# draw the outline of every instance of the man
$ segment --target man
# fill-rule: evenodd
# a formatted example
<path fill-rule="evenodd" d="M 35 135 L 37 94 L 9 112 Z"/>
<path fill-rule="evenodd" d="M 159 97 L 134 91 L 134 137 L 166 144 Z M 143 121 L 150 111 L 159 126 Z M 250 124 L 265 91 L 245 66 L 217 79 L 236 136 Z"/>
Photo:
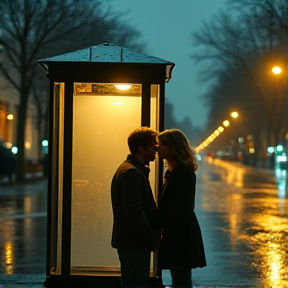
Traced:
<path fill-rule="evenodd" d="M 131 154 L 127 156 L 127 158 L 118 168 L 113 178 L 111 188 L 111 196 L 114 220 L 113 224 L 112 239 L 112 247 L 117 249 L 118 254 L 121 266 L 121 277 L 122 287 L 137 288 L 148 287 L 150 268 L 150 263 L 151 251 L 156 248 L 158 239 L 157 226 L 157 208 L 148 179 L 149 171 L 149 162 L 154 161 L 158 145 L 156 140 L 157 132 L 150 128 L 146 127 L 141 127 L 132 131 L 128 137 L 128 145 Z"/>

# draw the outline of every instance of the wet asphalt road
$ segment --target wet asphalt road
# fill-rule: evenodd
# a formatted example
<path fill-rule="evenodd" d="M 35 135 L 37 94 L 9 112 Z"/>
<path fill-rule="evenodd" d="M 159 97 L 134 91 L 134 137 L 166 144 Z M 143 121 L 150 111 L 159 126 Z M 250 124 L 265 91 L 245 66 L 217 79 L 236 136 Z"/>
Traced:
<path fill-rule="evenodd" d="M 202 162 L 197 172 L 197 197 L 195 210 L 202 230 L 208 267 L 193 270 L 193 282 L 195 287 L 200 288 L 233 287 L 288 288 L 288 199 L 286 171 L 272 171 L 261 169 L 256 169 L 238 164 L 215 160 L 209 163 Z M 35 183 L 19 186 L 0 186 L 0 288 L 25 287 L 41 288 L 45 279 L 46 221 L 46 181 L 40 181 Z M 167 272 L 165 280 L 168 285 L 170 279 Z"/>
<path fill-rule="evenodd" d="M 25 287 L 43 287 L 42 283 L 45 278 L 46 256 L 46 212 L 47 184 L 47 180 L 43 180 L 24 185 L 10 185 L 0 186 L 0 288 Z"/>
<path fill-rule="evenodd" d="M 215 160 L 212 166 L 202 162 L 197 173 L 198 189 L 196 213 L 199 219 L 206 247 L 208 267 L 194 270 L 194 282 L 210 287 L 259 287 L 288 288 L 288 200 L 286 171 L 272 171 L 261 169 L 256 169 L 223 161 Z"/>

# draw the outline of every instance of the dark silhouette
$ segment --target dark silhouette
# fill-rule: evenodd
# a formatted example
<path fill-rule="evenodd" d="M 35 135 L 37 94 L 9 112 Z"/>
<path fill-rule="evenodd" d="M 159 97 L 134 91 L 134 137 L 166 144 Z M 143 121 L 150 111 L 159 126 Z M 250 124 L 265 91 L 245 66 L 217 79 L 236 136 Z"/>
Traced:
<path fill-rule="evenodd" d="M 16 168 L 16 159 L 11 150 L 5 147 L 3 143 L 0 142 L 0 174 L 8 176 L 10 184 L 12 181 L 12 177 L 15 172 Z"/>
<path fill-rule="evenodd" d="M 160 226 L 163 230 L 162 237 L 160 243 L 158 259 L 158 267 L 161 269 L 170 269 L 172 280 L 172 287 L 192 287 L 192 268 L 202 267 L 206 266 L 206 261 L 203 242 L 200 227 L 194 211 L 195 201 L 195 190 L 196 180 L 195 171 L 198 166 L 196 163 L 195 155 L 191 147 L 187 138 L 183 132 L 177 129 L 169 129 L 159 134 L 159 155 L 160 159 L 165 159 L 168 165 L 168 169 L 165 175 L 165 181 L 158 207 Z"/>
<path fill-rule="evenodd" d="M 144 288 L 148 287 L 150 271 L 150 263 L 151 251 L 157 247 L 157 208 L 148 179 L 149 171 L 149 162 L 155 160 L 155 156 L 158 144 L 156 140 L 157 132 L 151 129 L 146 127 L 141 127 L 132 131 L 128 137 L 128 145 L 131 153 L 123 163 L 118 168 L 113 178 L 111 188 L 111 194 L 113 213 L 112 247 L 117 249 L 121 266 L 121 277 L 122 287 Z"/>

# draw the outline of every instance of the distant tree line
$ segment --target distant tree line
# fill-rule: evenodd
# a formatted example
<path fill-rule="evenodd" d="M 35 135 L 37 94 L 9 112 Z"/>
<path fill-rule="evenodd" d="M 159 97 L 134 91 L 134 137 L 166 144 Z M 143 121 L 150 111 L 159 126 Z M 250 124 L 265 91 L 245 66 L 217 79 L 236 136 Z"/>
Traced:
<path fill-rule="evenodd" d="M 240 117 L 236 121 L 234 128 L 230 127 L 230 133 L 223 134 L 215 142 L 223 142 L 241 136 L 252 135 L 255 149 L 254 158 L 254 164 L 258 163 L 260 159 L 265 160 L 267 146 L 275 146 L 285 140 L 285 136 L 288 131 L 288 116 L 286 112 L 288 108 L 288 1 L 262 0 L 228 0 L 225 11 L 220 12 L 208 21 L 203 22 L 199 30 L 192 33 L 193 45 L 197 46 L 197 52 L 193 52 L 192 58 L 200 65 L 200 81 L 210 84 L 210 90 L 203 96 L 209 109 L 207 131 L 211 131 L 216 123 L 220 123 L 234 110 L 238 111 Z M 274 65 L 282 68 L 282 73 L 275 75 L 271 70 Z"/>

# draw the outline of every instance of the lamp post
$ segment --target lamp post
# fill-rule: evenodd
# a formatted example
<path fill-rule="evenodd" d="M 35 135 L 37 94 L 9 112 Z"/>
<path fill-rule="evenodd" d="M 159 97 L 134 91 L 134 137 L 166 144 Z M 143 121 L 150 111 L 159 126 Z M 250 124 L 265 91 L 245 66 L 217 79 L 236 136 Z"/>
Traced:
<path fill-rule="evenodd" d="M 285 110 L 284 106 L 285 92 L 287 89 L 283 80 L 283 71 L 282 67 L 276 65 L 271 68 L 272 73 L 275 75 L 275 88 L 272 88 L 273 95 L 275 92 L 274 106 L 273 104 L 274 109 L 274 113 L 273 121 L 271 121 L 274 137 L 273 146 L 267 148 L 273 148 L 273 152 L 270 155 L 270 161 L 272 168 L 277 167 L 281 164 L 285 166 L 287 162 L 286 157 L 286 151 L 277 149 L 279 146 L 283 147 L 279 142 L 279 132 L 282 128 L 283 118 L 283 114 Z M 285 149 L 286 150 L 286 146 Z"/>

